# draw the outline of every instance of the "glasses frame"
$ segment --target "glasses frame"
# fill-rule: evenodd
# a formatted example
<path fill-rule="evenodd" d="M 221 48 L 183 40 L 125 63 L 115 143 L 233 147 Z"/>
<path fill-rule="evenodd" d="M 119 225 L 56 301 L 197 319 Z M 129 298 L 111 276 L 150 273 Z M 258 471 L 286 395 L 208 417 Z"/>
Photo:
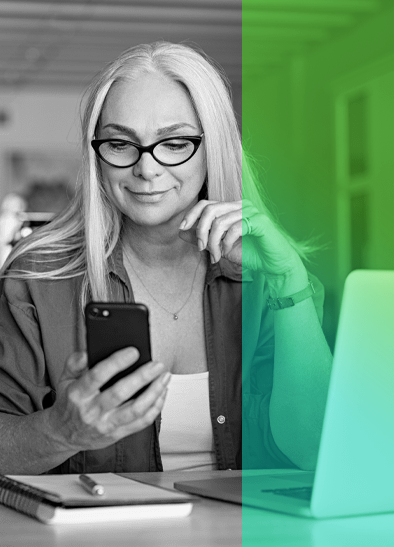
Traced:
<path fill-rule="evenodd" d="M 154 158 L 156 162 L 163 166 L 167 166 L 171 167 L 178 166 L 190 160 L 196 153 L 201 143 L 204 133 L 201 133 L 201 135 L 197 136 L 180 135 L 166 138 L 147 146 L 140 145 L 129 140 L 113 138 L 103 139 L 94 139 L 91 141 L 91 145 L 98 157 L 104 162 L 113 167 L 120 168 L 118 169 L 128 168 L 137 164 L 140 160 L 143 153 L 147 152 Z M 161 143 L 171 141 L 178 139 L 187 139 L 194 145 L 194 149 L 190 157 L 176 164 L 171 164 L 165 163 L 156 158 L 154 154 L 154 148 Z M 116 165 L 110 162 L 103 157 L 99 150 L 100 146 L 107 142 L 113 142 L 133 145 L 138 151 L 139 155 L 137 160 L 130 164 L 122 166 Z"/>

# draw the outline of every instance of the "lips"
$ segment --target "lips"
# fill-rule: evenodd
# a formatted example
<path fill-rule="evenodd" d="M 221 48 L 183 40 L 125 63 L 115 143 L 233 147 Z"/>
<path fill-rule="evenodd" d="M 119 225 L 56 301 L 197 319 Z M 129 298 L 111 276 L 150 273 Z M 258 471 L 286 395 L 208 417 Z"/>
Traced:
<path fill-rule="evenodd" d="M 134 192 L 132 191 L 130 192 L 136 195 L 143 195 L 150 196 L 162 194 L 168 191 L 169 190 L 163 190 L 165 191 L 148 192 Z"/>
<path fill-rule="evenodd" d="M 130 190 L 128 190 L 133 197 L 138 201 L 148 203 L 152 203 L 160 201 L 162 197 L 166 195 L 170 190 L 171 189 L 167 190 L 160 191 L 146 192 L 137 192 Z"/>

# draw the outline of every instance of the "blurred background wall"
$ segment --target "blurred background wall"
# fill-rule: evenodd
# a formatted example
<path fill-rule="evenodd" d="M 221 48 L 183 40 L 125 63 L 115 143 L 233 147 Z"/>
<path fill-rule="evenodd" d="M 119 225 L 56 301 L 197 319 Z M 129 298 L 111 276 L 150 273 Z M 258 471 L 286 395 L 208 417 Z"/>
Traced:
<path fill-rule="evenodd" d="M 312 255 L 309 269 L 319 277 L 326 289 L 324 329 L 330 345 L 334 346 L 338 315 L 344 280 L 350 271 L 357 268 L 394 269 L 394 2 L 337 1 L 333 0 L 286 1 L 244 0 L 243 48 L 243 141 L 263 167 L 262 179 L 280 220 L 292 235 L 299 239 L 315 238 L 322 249 Z M 282 34 L 267 27 L 265 42 L 256 40 L 256 28 L 252 14 L 257 4 L 283 9 L 276 19 L 282 22 Z M 269 21 L 268 17 L 260 23 L 260 34 Z M 262 66 L 259 74 L 255 69 L 260 58 Z"/>
<path fill-rule="evenodd" d="M 394 4 L 392 0 L 242 0 L 214 0 L 24 0 L 0 1 L 0 208 L 10 193 L 20 194 L 26 202 L 12 205 L 34 213 L 58 212 L 66 204 L 73 191 L 80 161 L 79 134 L 79 105 L 82 94 L 95 72 L 131 45 L 163 39 L 176 42 L 186 41 L 199 45 L 223 67 L 232 84 L 234 104 L 243 134 L 243 142 L 261 165 L 261 178 L 280 220 L 293 236 L 300 239 L 316 237 L 321 249 L 311 257 L 310 269 L 326 286 L 326 296 L 324 329 L 330 344 L 334 345 L 339 305 L 345 276 L 354 268 L 394 268 L 393 112 L 394 82 Z"/>
<path fill-rule="evenodd" d="M 241 0 L 47 0 L 20 0 L 6 1 L 0 0 L 0 201 L 10 191 L 27 192 L 32 184 L 51 182 L 64 183 L 71 193 L 79 162 L 79 103 L 83 92 L 96 72 L 126 49 L 134 45 L 160 40 L 192 43 L 202 48 L 223 66 L 232 84 L 235 109 L 241 115 Z"/>
<path fill-rule="evenodd" d="M 232 85 L 234 106 L 240 121 L 241 117 L 242 32 L 241 0 L 20 0 L 0 1 L 0 207 L 3 211 L 3 220 L 0 224 L 0 246 L 18 226 L 18 222 L 9 220 L 17 209 L 25 229 L 27 224 L 35 226 L 51 212 L 56 213 L 66 206 L 73 193 L 80 163 L 79 107 L 83 92 L 93 77 L 104 65 L 117 57 L 122 51 L 137 44 L 163 40 L 186 43 L 201 48 L 222 66 Z"/>

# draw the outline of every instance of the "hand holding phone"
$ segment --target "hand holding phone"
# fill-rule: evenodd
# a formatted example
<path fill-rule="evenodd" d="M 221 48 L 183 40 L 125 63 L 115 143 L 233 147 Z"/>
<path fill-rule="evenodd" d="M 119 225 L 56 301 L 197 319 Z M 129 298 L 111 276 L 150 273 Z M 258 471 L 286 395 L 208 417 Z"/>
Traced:
<path fill-rule="evenodd" d="M 153 361 L 149 362 L 108 389 L 102 390 L 121 371 L 126 371 L 139 357 L 138 351 L 131 346 L 115 352 L 95 365 L 92 370 L 87 369 L 87 352 L 74 353 L 68 359 L 57 384 L 55 403 L 46 410 L 45 426 L 53 443 L 53 466 L 64 460 L 65 453 L 71 455 L 80 451 L 101 449 L 113 444 L 125 437 L 143 430 L 152 424 L 162 410 L 165 400 L 166 390 L 170 377 L 162 363 Z M 134 399 L 141 391 L 141 387 L 145 391 L 138 399 Z M 129 397 L 131 393 L 135 393 L 133 397 Z M 59 451 L 63 459 L 59 459 Z"/>

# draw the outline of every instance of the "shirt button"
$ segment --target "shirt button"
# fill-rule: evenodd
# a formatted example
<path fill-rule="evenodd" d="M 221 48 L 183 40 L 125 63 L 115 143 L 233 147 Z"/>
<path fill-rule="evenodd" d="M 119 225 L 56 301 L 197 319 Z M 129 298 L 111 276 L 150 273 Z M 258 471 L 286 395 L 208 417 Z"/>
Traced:
<path fill-rule="evenodd" d="M 219 415 L 217 418 L 217 422 L 220 424 L 224 424 L 225 422 L 225 417 L 223 415 Z"/>

